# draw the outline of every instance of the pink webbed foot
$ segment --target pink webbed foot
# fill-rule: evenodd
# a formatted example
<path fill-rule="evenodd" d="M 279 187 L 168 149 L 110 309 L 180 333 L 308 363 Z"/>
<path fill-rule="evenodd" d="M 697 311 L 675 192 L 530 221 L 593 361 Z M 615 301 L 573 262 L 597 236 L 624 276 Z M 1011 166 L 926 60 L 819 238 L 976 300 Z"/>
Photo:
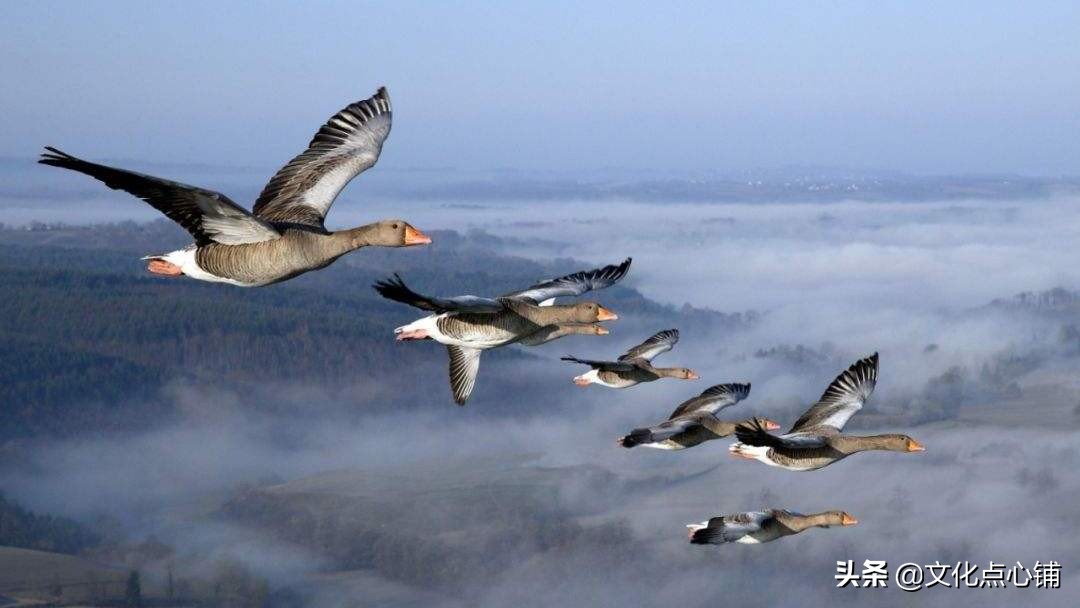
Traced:
<path fill-rule="evenodd" d="M 178 277 L 183 275 L 181 268 L 175 264 L 161 259 L 152 259 L 148 261 L 147 269 L 150 273 L 161 276 L 174 277 Z"/>
<path fill-rule="evenodd" d="M 404 330 L 400 328 L 395 331 L 396 341 L 420 340 L 429 339 L 430 337 L 425 329 Z"/>

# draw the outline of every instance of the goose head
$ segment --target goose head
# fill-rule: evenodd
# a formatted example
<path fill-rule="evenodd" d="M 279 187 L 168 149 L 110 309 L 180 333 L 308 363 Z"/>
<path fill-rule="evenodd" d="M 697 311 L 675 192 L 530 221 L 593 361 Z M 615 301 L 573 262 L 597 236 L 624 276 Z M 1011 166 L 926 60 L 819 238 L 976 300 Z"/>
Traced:
<path fill-rule="evenodd" d="M 388 219 L 370 225 L 370 230 L 364 234 L 364 244 L 389 247 L 404 247 L 428 244 L 432 242 L 431 238 L 404 220 L 398 219 Z"/>
<path fill-rule="evenodd" d="M 820 527 L 841 526 L 850 526 L 855 525 L 859 522 L 855 517 L 844 511 L 828 511 L 819 516 L 822 523 L 818 524 Z"/>
<path fill-rule="evenodd" d="M 668 368 L 664 375 L 667 377 L 686 380 L 696 380 L 700 378 L 699 374 L 688 368 Z"/>
<path fill-rule="evenodd" d="M 590 301 L 584 301 L 572 305 L 572 313 L 573 321 L 579 323 L 594 323 L 602 321 L 616 320 L 618 317 L 614 312 L 600 305 L 599 303 Z"/>
<path fill-rule="evenodd" d="M 925 451 L 925 447 L 921 444 L 909 436 L 904 434 L 885 434 L 874 437 L 880 447 L 879 449 L 898 452 L 920 452 Z"/>
<path fill-rule="evenodd" d="M 611 332 L 606 327 L 596 324 L 589 324 L 585 326 L 577 329 L 577 333 L 593 335 L 607 335 Z"/>
<path fill-rule="evenodd" d="M 607 335 L 611 332 L 605 327 L 596 323 L 572 323 L 560 323 L 556 325 L 557 329 L 556 332 L 561 335 Z"/>

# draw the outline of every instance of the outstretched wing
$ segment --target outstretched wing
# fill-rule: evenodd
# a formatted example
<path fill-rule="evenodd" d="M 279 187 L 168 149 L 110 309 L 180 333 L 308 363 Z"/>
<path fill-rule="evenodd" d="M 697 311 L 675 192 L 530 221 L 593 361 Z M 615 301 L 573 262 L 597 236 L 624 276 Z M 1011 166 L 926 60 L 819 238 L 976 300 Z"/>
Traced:
<path fill-rule="evenodd" d="M 669 329 L 657 333 L 650 337 L 642 343 L 633 347 L 619 357 L 620 361 L 635 359 L 642 359 L 649 361 L 661 354 L 670 351 L 679 340 L 679 333 L 677 329 Z"/>
<path fill-rule="evenodd" d="M 700 395 L 683 402 L 672 413 L 668 420 L 694 412 L 703 411 L 714 414 L 723 409 L 732 406 L 747 397 L 752 386 L 748 383 L 742 384 L 730 383 L 715 385 L 703 391 Z"/>
<path fill-rule="evenodd" d="M 629 257 L 618 265 L 609 265 L 602 268 L 578 272 L 554 279 L 541 282 L 523 290 L 507 294 L 501 297 L 528 300 L 534 303 L 544 303 L 556 297 L 573 296 L 579 296 L 589 291 L 606 288 L 616 283 L 624 277 L 629 269 L 633 258 Z"/>
<path fill-rule="evenodd" d="M 278 171 L 266 185 L 256 201 L 253 210 L 255 215 L 273 221 L 307 224 L 322 228 L 324 218 L 339 193 L 355 176 L 373 166 L 378 160 L 382 146 L 391 129 L 392 111 L 387 91 L 383 86 L 372 97 L 351 104 L 334 115 L 318 130 L 307 149 Z"/>
<path fill-rule="evenodd" d="M 783 435 L 773 435 L 766 430 L 757 418 L 738 424 L 735 429 L 735 435 L 739 442 L 747 445 L 765 447 L 789 449 L 809 449 L 827 446 L 828 437 L 819 434 L 800 432 L 790 433 Z M 830 434 L 836 434 L 835 430 Z"/>
<path fill-rule="evenodd" d="M 761 530 L 764 524 L 772 515 L 767 512 L 747 512 L 710 518 L 706 526 L 695 530 L 696 526 L 689 526 L 693 531 L 690 537 L 690 542 L 694 544 L 718 544 L 734 542 L 747 535 Z"/>
<path fill-rule="evenodd" d="M 197 245 L 204 245 L 215 242 L 227 245 L 233 245 L 271 240 L 282 236 L 273 226 L 253 215 L 220 193 L 183 184 L 139 173 L 88 162 L 51 147 L 46 147 L 47 152 L 42 154 L 39 163 L 77 171 L 98 179 L 111 188 L 125 191 L 143 200 L 180 225 L 192 235 Z"/>
<path fill-rule="evenodd" d="M 791 433 L 824 427 L 837 431 L 841 431 L 850 417 L 860 410 L 875 388 L 879 361 L 878 352 L 854 363 L 831 383 L 817 403 L 812 406 L 798 419 L 789 432 Z"/>
<path fill-rule="evenodd" d="M 581 359 L 571 356 L 563 356 L 560 360 L 584 364 L 601 371 L 626 372 L 636 369 L 638 366 L 631 362 L 615 361 L 605 361 Z"/>
<path fill-rule="evenodd" d="M 447 348 L 449 356 L 449 378 L 454 400 L 459 405 L 464 405 L 474 388 L 479 367 L 481 349 L 463 347 L 448 345 Z"/>
<path fill-rule="evenodd" d="M 399 275 L 395 274 L 393 278 L 376 282 L 373 287 L 379 294 L 386 298 L 413 306 L 422 310 L 431 311 L 439 313 L 448 312 L 464 312 L 477 313 L 500 312 L 504 307 L 497 301 L 470 295 L 444 298 L 424 296 L 408 288 Z"/>

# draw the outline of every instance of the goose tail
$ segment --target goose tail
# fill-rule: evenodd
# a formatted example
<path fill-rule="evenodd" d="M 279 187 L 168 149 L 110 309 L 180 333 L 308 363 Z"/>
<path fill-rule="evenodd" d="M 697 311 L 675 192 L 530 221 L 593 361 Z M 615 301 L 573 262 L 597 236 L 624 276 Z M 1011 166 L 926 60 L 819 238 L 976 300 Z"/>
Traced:
<path fill-rule="evenodd" d="M 639 429 L 635 429 L 620 439 L 619 444 L 625 448 L 632 448 L 636 446 L 653 442 L 651 430 L 645 428 L 641 428 Z"/>
<path fill-rule="evenodd" d="M 698 524 L 687 524 L 688 536 L 690 544 L 718 544 L 718 542 L 724 542 L 715 532 L 718 530 L 709 527 L 709 522 L 705 521 Z"/>

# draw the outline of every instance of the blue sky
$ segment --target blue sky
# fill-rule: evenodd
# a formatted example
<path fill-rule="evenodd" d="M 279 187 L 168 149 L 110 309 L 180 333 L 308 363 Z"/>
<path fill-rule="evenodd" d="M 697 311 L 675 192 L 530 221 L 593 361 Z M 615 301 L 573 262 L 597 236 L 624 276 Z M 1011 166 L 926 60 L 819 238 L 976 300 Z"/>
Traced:
<path fill-rule="evenodd" d="M 1075 3 L 914 2 L 816 3 L 522 3 L 511 8 L 498 3 L 370 3 L 352 2 L 273 3 L 6 2 L 0 32 L 1 156 L 28 157 L 47 143 L 90 157 L 276 166 L 301 149 L 317 126 L 338 108 L 386 83 L 395 103 L 395 127 L 382 160 L 395 168 L 430 167 L 507 168 L 541 171 L 732 171 L 797 164 L 887 169 L 926 173 L 1080 174 L 1080 10 Z"/>

